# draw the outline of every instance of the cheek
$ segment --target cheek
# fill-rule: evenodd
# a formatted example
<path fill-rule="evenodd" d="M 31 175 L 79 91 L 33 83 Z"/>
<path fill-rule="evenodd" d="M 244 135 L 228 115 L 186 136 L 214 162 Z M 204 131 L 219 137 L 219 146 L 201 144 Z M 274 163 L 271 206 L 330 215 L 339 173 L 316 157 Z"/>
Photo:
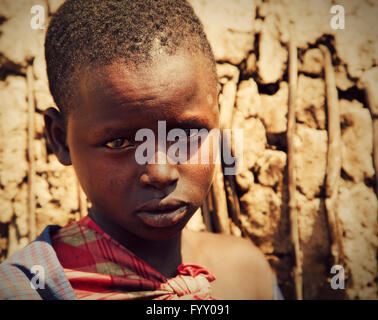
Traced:
<path fill-rule="evenodd" d="M 102 198 L 112 198 L 113 202 L 117 196 L 126 194 L 134 183 L 136 172 L 128 163 L 128 159 L 112 159 L 103 155 L 99 152 L 93 151 L 88 153 L 74 153 L 72 157 L 72 163 L 80 183 L 84 191 L 92 202 Z M 127 170 L 124 168 L 130 168 Z"/>
<path fill-rule="evenodd" d="M 99 148 L 91 146 L 78 136 L 72 134 L 73 130 L 68 138 L 71 158 L 74 169 L 78 179 L 86 195 L 93 205 L 110 206 L 122 206 L 126 195 L 134 193 L 135 183 L 139 170 L 136 166 L 135 161 L 134 154 L 130 152 L 119 153 L 115 154 L 110 154 Z"/>
<path fill-rule="evenodd" d="M 190 185 L 185 187 L 193 194 L 196 194 L 196 198 L 205 198 L 214 178 L 215 164 L 219 150 L 218 148 L 219 142 L 219 131 L 214 130 L 213 133 L 208 135 L 203 141 L 201 140 L 193 146 L 189 146 L 191 156 L 187 164 L 183 165 L 184 171 L 182 175 L 186 177 L 185 181 L 190 181 Z"/>
<path fill-rule="evenodd" d="M 85 180 L 87 184 L 86 187 L 87 191 L 86 193 L 93 206 L 102 211 L 107 212 L 111 215 L 115 214 L 121 210 L 122 212 L 126 210 L 126 208 L 132 208 L 137 197 L 134 196 L 137 189 L 135 187 L 135 178 L 132 170 L 122 170 L 109 166 L 104 167 L 101 165 L 94 165 L 88 168 L 90 178 Z"/>
<path fill-rule="evenodd" d="M 115 195 L 120 193 L 125 195 L 125 191 L 129 190 L 136 182 L 136 177 L 134 174 L 135 170 L 122 170 L 117 169 L 113 170 L 109 170 L 104 176 L 103 179 L 104 183 L 107 187 L 108 191 Z"/>
<path fill-rule="evenodd" d="M 192 199 L 193 203 L 197 205 L 201 205 L 205 198 L 210 188 L 213 179 L 214 173 L 214 164 L 203 164 L 193 165 L 187 164 L 189 165 L 180 165 L 183 166 L 180 179 L 185 182 L 185 189 L 188 191 L 185 193 L 189 194 Z"/>

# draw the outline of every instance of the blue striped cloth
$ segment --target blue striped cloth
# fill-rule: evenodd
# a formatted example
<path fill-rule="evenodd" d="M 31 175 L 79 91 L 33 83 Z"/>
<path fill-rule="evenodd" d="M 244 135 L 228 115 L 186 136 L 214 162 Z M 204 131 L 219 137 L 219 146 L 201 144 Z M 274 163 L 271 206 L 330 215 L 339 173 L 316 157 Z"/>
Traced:
<path fill-rule="evenodd" d="M 62 227 L 51 225 L 46 227 L 38 238 L 0 264 L 0 300 L 78 300 L 68 280 L 52 246 L 50 234 Z M 37 276 L 33 271 L 33 266 L 39 266 L 43 267 L 44 273 L 44 288 L 33 288 L 33 280 Z M 283 296 L 278 286 L 276 278 L 274 275 L 274 285 L 273 300 L 283 300 Z"/>
<path fill-rule="evenodd" d="M 50 232 L 53 232 L 60 228 L 59 226 L 47 226 L 38 238 L 0 264 L 0 300 L 58 300 L 62 299 L 77 300 L 76 296 L 68 280 L 65 275 L 62 267 L 51 244 Z M 44 288 L 33 288 L 32 284 L 41 284 L 42 276 L 36 283 L 36 274 L 32 272 L 34 270 L 33 266 L 39 266 L 43 267 L 44 273 Z"/>

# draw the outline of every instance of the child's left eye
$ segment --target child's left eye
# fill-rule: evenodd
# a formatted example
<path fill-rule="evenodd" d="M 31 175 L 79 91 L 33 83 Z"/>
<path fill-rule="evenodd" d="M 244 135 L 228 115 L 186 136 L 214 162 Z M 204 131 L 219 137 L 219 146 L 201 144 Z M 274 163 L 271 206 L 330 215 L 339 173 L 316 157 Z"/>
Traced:
<path fill-rule="evenodd" d="M 112 140 L 106 143 L 105 145 L 107 148 L 114 149 L 124 149 L 130 146 L 133 146 L 133 143 L 132 143 L 128 140 L 124 138 L 118 138 L 113 140 Z"/>
<path fill-rule="evenodd" d="M 188 140 L 192 139 L 198 135 L 198 130 L 194 129 L 196 130 L 190 129 L 184 129 L 185 133 L 185 138 Z"/>

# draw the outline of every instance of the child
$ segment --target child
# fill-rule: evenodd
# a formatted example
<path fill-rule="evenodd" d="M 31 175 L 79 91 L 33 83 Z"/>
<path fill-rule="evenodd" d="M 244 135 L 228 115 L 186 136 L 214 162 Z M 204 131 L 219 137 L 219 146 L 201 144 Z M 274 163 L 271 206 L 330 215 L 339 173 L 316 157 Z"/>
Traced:
<path fill-rule="evenodd" d="M 178 129 L 188 135 L 181 139 L 181 143 L 188 143 L 197 136 L 189 129 L 217 129 L 219 120 L 217 100 L 217 81 L 214 58 L 201 24 L 186 0 L 67 0 L 51 20 L 46 37 L 45 50 L 50 90 L 60 111 L 50 108 L 45 113 L 46 134 L 50 145 L 62 165 L 73 165 L 81 185 L 92 205 L 88 217 L 64 227 L 50 226 L 33 242 L 0 265 L 0 298 L 5 299 L 270 299 L 279 295 L 274 276 L 264 256 L 250 241 L 230 236 L 203 232 L 197 233 L 183 228 L 204 200 L 212 182 L 214 171 L 214 162 L 192 164 L 184 161 L 169 161 L 170 155 L 165 150 L 173 143 L 159 138 L 146 150 L 151 159 L 163 160 L 139 162 L 137 155 L 143 140 L 137 138 L 142 129 L 159 136 L 162 120 L 167 130 Z M 210 159 L 215 157 L 208 145 L 199 143 L 197 152 L 209 147 Z"/>

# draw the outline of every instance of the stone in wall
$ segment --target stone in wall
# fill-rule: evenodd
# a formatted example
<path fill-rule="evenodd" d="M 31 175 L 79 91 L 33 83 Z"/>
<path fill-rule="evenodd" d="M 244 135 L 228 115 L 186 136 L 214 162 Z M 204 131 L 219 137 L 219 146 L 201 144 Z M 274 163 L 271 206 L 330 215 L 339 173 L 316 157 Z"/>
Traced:
<path fill-rule="evenodd" d="M 42 113 L 40 113 L 36 112 L 35 114 L 34 112 L 34 129 L 37 136 L 43 136 L 44 132 L 45 125 L 44 121 L 44 117 Z M 40 139 L 43 141 L 44 141 L 44 139 Z"/>
<path fill-rule="evenodd" d="M 217 0 L 189 0 L 199 18 L 203 21 L 205 21 L 204 28 L 214 53 L 216 60 L 221 61 L 227 61 L 236 65 L 248 56 L 249 51 L 253 50 L 255 6 L 255 1 L 245 0 L 235 0 L 223 1 L 221 5 Z"/>
<path fill-rule="evenodd" d="M 369 105 L 369 108 L 372 115 L 377 116 L 378 116 L 378 92 L 377 88 L 378 84 L 378 67 L 373 67 L 375 68 L 370 69 L 364 73 L 362 77 L 360 79 L 358 85 L 362 88 L 366 90 L 370 96 L 369 98 L 370 102 L 368 101 L 371 105 Z"/>
<path fill-rule="evenodd" d="M 250 170 L 246 169 L 247 170 L 244 170 L 235 176 L 235 180 L 238 188 L 241 193 L 244 193 L 248 191 L 253 184 L 254 182 L 254 176 L 252 172 Z"/>
<path fill-rule="evenodd" d="M 8 241 L 7 246 L 8 244 L 7 251 L 7 255 L 8 257 L 12 255 L 14 253 L 19 250 L 19 243 L 17 237 L 17 231 L 16 227 L 13 222 L 8 224 Z"/>
<path fill-rule="evenodd" d="M 297 186 L 308 199 L 312 199 L 321 192 L 321 188 L 324 184 L 324 180 L 326 167 L 327 141 L 327 132 L 324 130 L 316 130 L 297 123 L 297 129 L 294 142 L 295 146 L 295 153 L 294 157 L 295 163 L 295 168 L 296 182 Z"/>
<path fill-rule="evenodd" d="M 288 86 L 287 82 L 281 81 L 279 85 L 279 90 L 273 95 L 261 94 L 261 107 L 258 111 L 258 116 L 264 124 L 267 133 L 271 133 L 274 134 L 286 132 L 287 124 L 288 100 Z"/>
<path fill-rule="evenodd" d="M 345 65 L 339 65 L 334 67 L 335 71 L 335 79 L 337 88 L 343 91 L 345 91 L 353 87 L 355 84 L 350 78 L 347 72 L 346 67 Z"/>
<path fill-rule="evenodd" d="M 34 93 L 36 102 L 36 106 L 37 110 L 43 111 L 50 107 L 54 107 L 55 103 L 51 95 L 48 87 L 47 82 L 46 82 L 42 80 L 35 80 L 34 83 Z"/>
<path fill-rule="evenodd" d="M 374 146 L 374 164 L 376 179 L 377 182 L 378 178 L 377 176 L 378 172 L 378 118 L 377 118 L 373 120 L 373 130 L 374 138 L 373 136 Z M 377 194 L 378 197 L 378 186 L 376 186 Z"/>
<path fill-rule="evenodd" d="M 67 224 L 76 220 L 76 215 L 72 213 L 68 212 L 60 207 L 59 201 L 55 200 L 55 201 L 47 203 L 44 207 L 39 208 L 37 207 L 35 212 L 36 214 L 37 235 L 40 234 L 47 225 L 58 225 L 63 226 Z"/>
<path fill-rule="evenodd" d="M 282 202 L 279 196 L 272 188 L 259 185 L 260 184 L 253 184 L 248 192 L 243 195 L 240 199 L 242 214 L 240 218 L 244 230 L 246 230 L 248 234 L 259 248 L 265 253 L 273 253 L 273 251 L 278 250 L 274 247 L 275 239 L 279 237 L 278 227 L 279 229 L 279 222 L 281 215 L 281 208 Z"/>
<path fill-rule="evenodd" d="M 244 140 L 243 155 L 243 167 L 248 169 L 252 169 L 255 165 L 257 161 L 262 155 L 264 150 L 267 143 L 266 134 L 264 126 L 260 120 L 255 118 L 251 118 L 245 119 L 239 110 L 235 110 L 233 119 L 233 123 L 232 128 L 237 129 L 243 129 Z"/>
<path fill-rule="evenodd" d="M 0 82 L 0 134 L 2 141 L 0 148 L 0 184 L 4 186 L 11 182 L 21 183 L 27 173 L 28 166 L 26 160 L 27 126 L 28 107 L 26 100 L 27 91 L 25 78 L 20 76 L 8 76 L 5 82 Z"/>
<path fill-rule="evenodd" d="M 232 123 L 230 123 L 229 119 L 232 119 L 237 89 L 237 84 L 233 81 L 227 81 L 223 86 L 222 91 L 219 95 L 218 103 L 219 102 L 220 115 L 219 119 L 220 127 L 224 129 L 230 129 L 232 125 Z"/>
<path fill-rule="evenodd" d="M 300 240 L 300 247 L 303 257 L 303 268 L 304 298 L 310 299 L 320 295 L 320 291 L 329 290 L 330 286 L 326 279 L 329 277 L 328 262 L 330 254 L 328 227 L 327 218 L 323 201 L 319 197 L 309 200 L 298 191 L 295 195 L 296 198 L 299 234 Z"/>
<path fill-rule="evenodd" d="M 310 49 L 305 52 L 303 56 L 303 61 L 302 63 L 298 63 L 298 71 L 301 72 L 308 73 L 308 74 L 320 76 L 322 74 L 323 66 L 324 61 L 323 54 L 320 49 L 316 48 L 312 49 Z"/>
<path fill-rule="evenodd" d="M 29 221 L 28 198 L 28 183 L 24 183 L 18 187 L 18 191 L 14 199 L 14 202 L 12 202 L 13 208 L 16 218 L 15 225 L 16 223 L 17 230 L 20 236 L 27 236 L 29 231 Z"/>
<path fill-rule="evenodd" d="M 372 178 L 374 174 L 372 155 L 372 147 L 373 141 L 372 130 L 372 120 L 368 109 L 364 108 L 362 104 L 356 100 L 352 101 L 344 100 L 344 99 L 340 101 L 340 109 L 343 127 L 342 132 L 342 169 L 356 182 L 360 182 L 367 178 Z"/>
<path fill-rule="evenodd" d="M 254 182 L 254 174 L 250 171 L 255 165 L 257 160 L 262 154 L 265 148 L 267 141 L 264 127 L 260 120 L 255 117 L 260 106 L 260 97 L 256 82 L 250 78 L 250 79 L 241 81 L 239 84 L 236 99 L 236 108 L 234 111 L 232 128 L 237 129 L 243 129 L 243 140 L 244 144 L 243 149 L 243 167 L 240 173 L 236 175 L 235 179 L 239 192 L 245 193 L 250 189 Z"/>
<path fill-rule="evenodd" d="M 257 69 L 257 64 L 256 57 L 255 53 L 251 53 L 250 55 L 249 53 L 247 60 L 246 59 L 245 73 L 249 75 L 251 75 L 255 73 Z"/>
<path fill-rule="evenodd" d="M 239 85 L 236 100 L 236 107 L 242 114 L 244 118 L 248 118 L 256 116 L 259 109 L 261 109 L 261 100 L 256 82 L 251 78 L 250 79 L 241 81 Z"/>
<path fill-rule="evenodd" d="M 13 182 L 9 182 L 6 186 L 5 185 L 2 194 L 4 195 L 5 199 L 9 199 L 11 201 L 15 198 L 18 192 L 18 188 L 21 186 L 16 182 L 12 181 Z"/>
<path fill-rule="evenodd" d="M 53 199 L 59 199 L 60 208 L 68 214 L 71 210 L 78 210 L 78 194 L 76 178 L 74 171 L 72 167 L 65 167 L 61 166 L 63 167 L 58 171 L 57 170 L 48 172 L 47 180 L 50 186 L 49 190 L 51 194 Z"/>
<path fill-rule="evenodd" d="M 325 124 L 326 115 L 325 114 L 325 85 L 324 80 L 319 78 L 315 79 L 300 74 L 298 78 L 297 96 L 296 113 L 296 118 L 298 122 L 306 124 L 308 127 L 316 129 L 325 129 L 326 125 Z"/>
<path fill-rule="evenodd" d="M 345 11 L 345 30 L 338 32 L 342 30 L 334 30 L 335 40 L 335 47 L 337 54 L 343 62 L 347 63 L 347 69 L 352 78 L 358 78 L 362 76 L 365 71 L 378 63 L 377 26 L 378 7 L 376 3 L 377 2 L 345 0 L 343 4 Z"/>
<path fill-rule="evenodd" d="M 307 48 L 309 43 L 313 43 L 324 34 L 333 34 L 333 30 L 330 25 L 330 19 L 332 16 L 330 13 L 330 9 L 332 5 L 331 0 L 311 1 L 313 0 L 270 0 L 262 2 L 259 8 L 260 15 L 266 20 L 269 16 L 280 29 L 279 40 L 284 43 L 288 43 L 289 39 L 289 27 L 290 21 L 294 21 L 294 26 L 295 40 L 299 48 Z"/>
<path fill-rule="evenodd" d="M 49 185 L 47 179 L 47 173 L 43 171 L 43 175 L 42 173 L 36 175 L 35 178 L 35 189 L 37 190 L 36 195 L 36 200 L 37 206 L 42 207 L 43 207 L 51 201 L 53 200 L 52 195 L 49 190 Z"/>
<path fill-rule="evenodd" d="M 299 48 L 308 48 L 309 44 L 313 44 L 325 34 L 334 36 L 335 40 L 335 48 L 338 56 L 347 66 L 348 71 L 352 78 L 357 78 L 361 76 L 364 71 L 377 64 L 377 60 L 378 54 L 376 20 L 378 13 L 378 7 L 374 2 L 346 0 L 342 2 L 345 12 L 345 30 L 331 28 L 330 21 L 333 16 L 330 12 L 331 7 L 335 4 L 330 0 L 313 1 L 311 0 L 270 0 L 262 2 L 259 8 L 260 15 L 266 19 L 272 16 L 274 23 L 280 27 L 280 31 L 279 38 L 281 42 L 288 43 L 289 37 L 289 25 L 290 21 L 294 21 L 295 40 Z"/>
<path fill-rule="evenodd" d="M 31 26 L 31 21 L 32 17 L 31 10 L 32 6 L 36 5 L 40 5 L 47 9 L 46 2 L 42 0 L 19 0 L 15 1 L 9 0 L 3 0 L 1 4 L 2 14 L 7 20 L 2 24 L 0 26 L 0 43 L 1 53 L 9 60 L 15 64 L 26 68 L 27 63 L 39 54 L 43 47 L 45 32 L 46 28 L 42 29 L 33 30 Z M 22 34 L 22 41 L 15 41 L 15 39 L 19 39 Z M 47 18 L 47 10 L 45 12 Z"/>
<path fill-rule="evenodd" d="M 66 167 L 59 163 L 59 162 L 54 154 L 46 155 L 45 144 L 45 140 L 41 139 L 34 142 L 37 147 L 36 151 L 40 150 L 42 151 L 36 152 L 39 156 L 36 162 L 36 175 L 35 179 L 36 199 L 37 208 L 36 209 L 37 233 L 40 233 L 46 225 L 51 224 L 64 225 L 77 219 L 79 207 L 78 196 L 78 185 L 74 171 L 71 166 Z"/>
<path fill-rule="evenodd" d="M 45 139 L 41 138 L 42 139 L 36 139 L 33 141 L 33 145 L 35 158 L 35 166 L 37 174 L 41 175 L 44 171 L 47 163 L 47 156 L 46 143 Z M 39 131 L 36 131 L 37 135 L 38 134 L 37 132 Z M 37 115 L 39 114 L 34 114 Z"/>
<path fill-rule="evenodd" d="M 344 234 L 343 239 L 343 248 L 348 269 L 347 277 L 349 278 L 347 284 L 347 292 L 350 299 L 371 299 L 377 296 L 377 285 L 375 281 L 377 270 L 376 249 L 378 245 L 376 230 L 377 222 L 378 202 L 373 190 L 369 188 L 363 183 L 354 184 L 349 181 L 342 180 L 339 192 L 338 205 L 338 217 L 341 222 L 341 226 Z"/>
<path fill-rule="evenodd" d="M 43 50 L 41 50 L 38 55 L 34 58 L 33 63 L 33 72 L 36 79 L 41 80 L 46 86 L 48 83 L 48 81 L 46 69 L 46 63 L 44 54 Z"/>
<path fill-rule="evenodd" d="M 286 163 L 287 156 L 285 152 L 273 150 L 265 149 L 263 155 L 258 161 L 258 181 L 263 185 L 273 187 L 277 187 L 278 185 L 282 185 L 283 179 L 284 170 Z"/>
<path fill-rule="evenodd" d="M 263 84 L 274 83 L 281 79 L 286 68 L 286 64 L 288 55 L 287 50 L 280 44 L 279 37 L 279 32 L 273 17 L 269 16 L 264 20 L 262 28 L 260 37 L 259 50 L 259 58 L 257 63 L 258 69 L 258 74 Z"/>
<path fill-rule="evenodd" d="M 239 69 L 235 66 L 231 64 L 227 63 L 217 63 L 216 66 L 217 75 L 220 83 L 224 84 L 229 81 L 233 81 L 236 84 L 238 82 L 240 73 Z"/>
<path fill-rule="evenodd" d="M 2 224 L 8 223 L 11 219 L 13 215 L 13 209 L 11 205 L 11 199 L 9 199 L 6 192 L 8 190 L 2 190 L 2 192 L 0 194 L 0 223 L 4 223 Z"/>
<path fill-rule="evenodd" d="M 11 182 L 4 186 L 3 186 L 1 191 L 0 194 L 0 206 L 2 211 L 0 213 L 0 223 L 4 224 L 4 228 L 8 228 L 7 224 L 8 224 L 13 220 L 14 216 L 14 209 L 13 202 L 19 191 L 20 186 L 15 182 Z M 1 260 L 2 256 L 0 254 L 0 262 Z M 2 231 L 6 234 L 6 230 Z"/>

